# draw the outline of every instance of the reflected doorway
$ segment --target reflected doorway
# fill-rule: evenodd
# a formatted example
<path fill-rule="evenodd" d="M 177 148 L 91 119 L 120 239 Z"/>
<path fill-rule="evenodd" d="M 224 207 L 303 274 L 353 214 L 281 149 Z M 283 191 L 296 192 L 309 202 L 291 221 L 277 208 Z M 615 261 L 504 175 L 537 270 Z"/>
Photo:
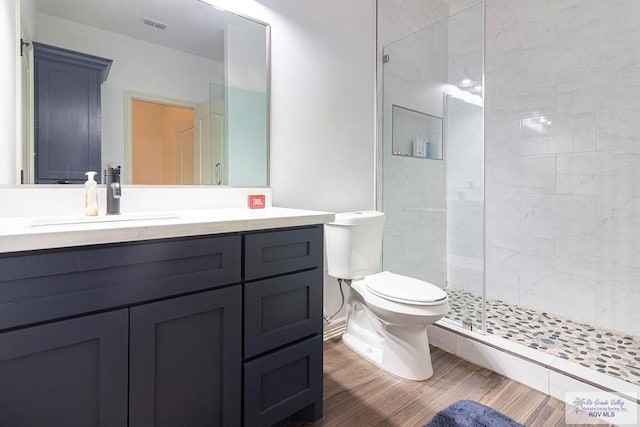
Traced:
<path fill-rule="evenodd" d="M 125 164 L 132 165 L 125 169 L 125 182 L 140 185 L 163 185 L 224 184 L 223 161 L 224 136 L 223 115 L 214 114 L 208 103 L 200 104 L 139 94 L 127 94 L 126 99 L 128 114 L 128 120 Z"/>
<path fill-rule="evenodd" d="M 139 100 L 132 100 L 132 154 L 133 184 L 155 184 L 162 183 L 163 185 L 194 184 L 193 167 L 194 162 L 193 141 L 193 109 Z"/>

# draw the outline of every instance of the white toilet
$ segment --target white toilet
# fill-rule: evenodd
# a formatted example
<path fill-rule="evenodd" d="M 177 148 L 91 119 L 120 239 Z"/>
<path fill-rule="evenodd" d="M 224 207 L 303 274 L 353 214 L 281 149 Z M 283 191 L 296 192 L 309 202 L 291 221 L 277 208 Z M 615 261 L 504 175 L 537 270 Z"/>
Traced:
<path fill-rule="evenodd" d="M 382 241 L 384 214 L 375 210 L 337 214 L 334 222 L 325 225 L 325 232 L 328 272 L 333 277 L 350 281 L 351 292 L 347 304 L 347 322 L 343 342 L 354 351 L 385 370 L 399 377 L 411 380 L 425 380 L 433 375 L 426 327 L 443 317 L 448 312 L 448 297 L 442 289 L 427 282 L 388 272 L 381 272 Z"/>

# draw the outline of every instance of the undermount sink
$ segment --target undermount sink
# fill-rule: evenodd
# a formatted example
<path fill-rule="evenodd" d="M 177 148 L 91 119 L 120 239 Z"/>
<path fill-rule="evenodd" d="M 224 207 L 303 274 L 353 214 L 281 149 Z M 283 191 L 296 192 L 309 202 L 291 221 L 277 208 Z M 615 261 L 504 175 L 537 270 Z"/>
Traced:
<path fill-rule="evenodd" d="M 180 217 L 172 213 L 129 213 L 131 214 L 126 214 L 102 216 L 68 216 L 41 218 L 35 219 L 31 224 L 32 227 L 37 227 L 63 225 L 77 225 L 88 224 L 107 223 L 133 221 L 144 221 L 176 219 Z"/>

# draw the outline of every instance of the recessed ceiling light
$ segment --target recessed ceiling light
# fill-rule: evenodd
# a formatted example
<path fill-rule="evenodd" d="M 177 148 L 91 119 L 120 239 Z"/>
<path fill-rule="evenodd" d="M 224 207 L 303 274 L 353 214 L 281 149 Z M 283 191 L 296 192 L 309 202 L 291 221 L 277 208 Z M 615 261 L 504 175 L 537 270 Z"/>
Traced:
<path fill-rule="evenodd" d="M 477 91 L 478 91 L 482 90 L 482 86 L 480 85 L 476 85 L 475 87 L 474 85 L 474 90 Z"/>
<path fill-rule="evenodd" d="M 466 85 L 470 85 L 472 81 L 468 78 L 464 78 L 461 82 L 461 84 Z"/>

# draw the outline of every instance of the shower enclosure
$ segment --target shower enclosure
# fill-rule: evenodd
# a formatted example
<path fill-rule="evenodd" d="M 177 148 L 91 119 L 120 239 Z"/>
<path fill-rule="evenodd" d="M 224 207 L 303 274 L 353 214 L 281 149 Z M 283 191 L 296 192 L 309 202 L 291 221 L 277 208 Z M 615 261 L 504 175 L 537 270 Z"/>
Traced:
<path fill-rule="evenodd" d="M 640 15 L 640 2 L 624 1 L 545 2 L 485 0 L 383 47 L 381 120 L 378 207 L 386 213 L 383 265 L 388 270 L 428 281 L 447 290 L 451 306 L 447 321 L 482 334 L 491 334 L 587 368 L 635 387 L 640 386 L 640 239 L 640 60 L 640 30 L 632 17 Z"/>

